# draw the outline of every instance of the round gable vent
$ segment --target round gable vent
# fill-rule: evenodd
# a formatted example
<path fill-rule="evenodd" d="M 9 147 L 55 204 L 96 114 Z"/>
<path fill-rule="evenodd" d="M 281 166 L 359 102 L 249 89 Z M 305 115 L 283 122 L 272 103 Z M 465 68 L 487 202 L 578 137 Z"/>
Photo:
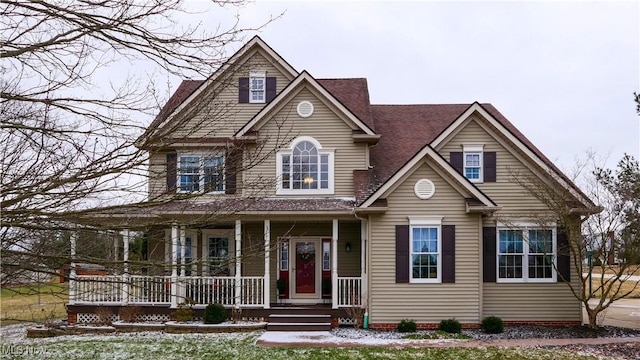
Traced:
<path fill-rule="evenodd" d="M 297 106 L 297 112 L 300 117 L 306 118 L 310 117 L 313 113 L 314 111 L 314 107 L 312 103 L 308 101 L 301 101 Z"/>
<path fill-rule="evenodd" d="M 421 179 L 416 182 L 414 187 L 414 191 L 417 197 L 421 199 L 429 199 L 434 195 L 435 191 L 435 185 L 431 180 L 427 179 Z"/>

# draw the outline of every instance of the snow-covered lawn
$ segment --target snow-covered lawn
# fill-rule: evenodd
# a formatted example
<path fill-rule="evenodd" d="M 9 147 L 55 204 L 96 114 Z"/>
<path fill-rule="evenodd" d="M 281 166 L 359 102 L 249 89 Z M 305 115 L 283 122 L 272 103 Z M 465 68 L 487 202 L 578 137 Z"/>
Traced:
<path fill-rule="evenodd" d="M 332 347 L 320 347 L 314 348 L 300 347 L 264 347 L 256 345 L 256 341 L 264 334 L 272 339 L 289 340 L 287 333 L 267 333 L 260 331 L 245 333 L 189 334 L 168 334 L 161 332 L 121 333 L 102 335 L 80 335 L 38 339 L 26 339 L 26 324 L 0 327 L 2 338 L 2 358 L 29 359 L 232 359 L 248 360 L 261 359 L 275 360 L 280 359 L 391 359 L 473 359 L 479 358 L 492 359 L 496 358 L 511 359 L 594 359 L 582 354 L 563 350 L 480 348 L 419 348 L 398 346 L 398 339 L 348 339 L 348 342 L 366 342 L 374 346 L 353 348 L 337 344 Z M 325 335 L 335 338 L 334 334 L 324 333 Z"/>

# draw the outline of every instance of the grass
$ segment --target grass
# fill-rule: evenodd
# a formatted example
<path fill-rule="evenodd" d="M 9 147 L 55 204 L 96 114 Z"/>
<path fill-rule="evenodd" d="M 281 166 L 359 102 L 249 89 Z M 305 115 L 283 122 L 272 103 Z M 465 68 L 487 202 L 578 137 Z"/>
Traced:
<path fill-rule="evenodd" d="M 333 360 L 360 359 L 532 359 L 576 359 L 583 360 L 597 358 L 557 349 L 506 348 L 483 347 L 479 348 L 435 348 L 424 347 L 418 348 L 376 347 L 354 348 L 313 348 L 297 347 L 293 348 L 261 347 L 254 344 L 258 334 L 226 335 L 222 334 L 152 335 L 142 333 L 116 336 L 79 336 L 48 339 L 35 339 L 23 344 L 7 344 L 3 341 L 3 355 L 10 355 L 15 359 L 45 358 L 50 359 L 138 359 L 142 358 L 159 359 L 182 359 L 186 358 L 209 359 L 267 359 L 271 360 L 286 359 L 329 359 Z"/>
<path fill-rule="evenodd" d="M 619 292 L 621 295 L 631 290 L 631 294 L 626 298 L 640 298 L 640 282 L 636 281 L 627 281 L 623 282 Z M 600 285 L 600 279 L 594 275 L 592 282 L 593 297 L 600 297 L 602 292 L 597 290 Z M 610 292 L 609 296 L 610 298 L 612 294 Z M 587 283 L 587 288 L 588 286 L 588 281 Z M 586 290 L 584 291 L 588 291 L 588 288 Z"/>
<path fill-rule="evenodd" d="M 473 337 L 460 333 L 448 333 L 444 331 L 438 330 L 433 332 L 412 334 L 405 335 L 401 338 L 406 339 L 418 340 L 423 339 L 433 339 L 431 340 L 440 339 L 469 339 Z"/>
<path fill-rule="evenodd" d="M 602 273 L 610 275 L 616 274 L 619 270 L 616 265 L 609 266 L 610 265 L 594 266 L 592 272 L 592 281 L 593 297 L 601 297 L 601 291 L 596 290 L 600 284 L 600 278 Z M 624 293 L 631 291 L 629 298 L 640 298 L 640 282 L 628 280 L 623 283 L 619 293 Z M 640 276 L 640 265 L 633 265 L 626 269 L 625 274 L 629 275 Z M 588 291 L 588 279 L 585 290 L 585 292 Z"/>
<path fill-rule="evenodd" d="M 26 321 L 43 322 L 47 319 L 54 318 L 62 318 L 66 316 L 64 305 L 68 300 L 68 284 L 47 283 L 45 284 L 16 286 L 3 288 L 0 292 L 0 325 L 7 325 Z"/>

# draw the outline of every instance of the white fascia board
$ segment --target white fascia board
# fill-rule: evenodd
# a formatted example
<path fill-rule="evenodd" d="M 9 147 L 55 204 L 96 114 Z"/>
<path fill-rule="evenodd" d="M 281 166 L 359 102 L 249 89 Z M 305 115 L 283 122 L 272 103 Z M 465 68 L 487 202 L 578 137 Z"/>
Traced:
<path fill-rule="evenodd" d="M 382 186 L 363 203 L 359 208 L 364 208 L 372 205 L 377 199 L 386 197 L 394 190 L 396 185 L 404 178 L 411 174 L 424 159 L 427 155 L 433 160 L 461 185 L 462 187 L 488 207 L 497 207 L 497 205 L 464 177 L 452 168 L 450 164 L 440 156 L 431 147 L 427 145 L 398 171 Z"/>
<path fill-rule="evenodd" d="M 461 115 L 442 133 L 430 144 L 434 149 L 439 148 L 451 135 L 455 133 L 463 122 L 475 112 L 477 112 L 483 117 L 496 129 L 522 152 L 533 162 L 549 174 L 553 173 L 557 175 L 553 177 L 562 186 L 586 206 L 591 202 L 573 188 L 571 184 L 567 183 L 557 171 L 548 165 L 537 155 L 531 150 L 518 138 L 513 134 L 478 103 L 475 102 Z"/>
<path fill-rule="evenodd" d="M 298 77 L 298 72 L 285 61 L 258 36 L 255 36 L 231 57 L 217 70 L 208 78 L 191 94 L 178 106 L 172 111 L 162 123 L 157 126 L 160 128 L 173 119 L 174 116 L 183 110 L 196 98 L 209 87 L 229 68 L 233 65 L 255 46 L 257 46 L 264 51 L 286 70 L 292 78 Z"/>
<path fill-rule="evenodd" d="M 368 135 L 376 135 L 373 131 L 360 120 L 349 110 L 343 105 L 331 94 L 327 91 L 307 72 L 304 71 L 291 83 L 270 103 L 266 106 L 257 114 L 234 135 L 237 137 L 242 136 L 246 133 L 262 120 L 263 120 L 268 113 L 281 104 L 281 103 L 290 94 L 304 81 L 306 81 L 327 100 L 340 111 L 361 130 L 365 132 Z"/>

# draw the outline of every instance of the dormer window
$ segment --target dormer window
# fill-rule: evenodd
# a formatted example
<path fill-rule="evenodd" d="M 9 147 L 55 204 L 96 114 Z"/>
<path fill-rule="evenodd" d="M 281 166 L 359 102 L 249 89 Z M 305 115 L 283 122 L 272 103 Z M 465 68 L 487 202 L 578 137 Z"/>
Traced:
<path fill-rule="evenodd" d="M 273 76 L 267 77 L 267 72 L 262 70 L 252 70 L 248 73 L 249 77 L 238 77 L 238 99 L 239 103 L 267 103 L 274 99 L 276 95 L 276 77 Z"/>
<path fill-rule="evenodd" d="M 474 183 L 479 183 L 496 182 L 497 172 L 497 156 L 495 151 L 485 151 L 483 144 L 462 144 L 463 152 L 450 152 L 450 162 L 452 166 L 456 170 L 470 181 Z"/>
<path fill-rule="evenodd" d="M 265 103 L 266 79 L 266 73 L 263 71 L 251 71 L 249 81 L 249 103 Z"/>
<path fill-rule="evenodd" d="M 223 166 L 224 168 L 224 156 L 218 155 L 183 154 L 178 157 L 178 192 L 202 192 L 206 193 L 215 192 L 220 192 L 224 191 Z"/>
<path fill-rule="evenodd" d="M 473 182 L 483 182 L 483 145 L 463 145 L 464 174 L 466 178 Z"/>
<path fill-rule="evenodd" d="M 278 153 L 277 162 L 278 184 L 277 194 L 332 194 L 334 190 L 333 180 L 334 170 L 334 155 L 333 150 L 323 149 L 318 141 L 310 137 L 300 137 L 293 142 L 289 150 Z"/>

